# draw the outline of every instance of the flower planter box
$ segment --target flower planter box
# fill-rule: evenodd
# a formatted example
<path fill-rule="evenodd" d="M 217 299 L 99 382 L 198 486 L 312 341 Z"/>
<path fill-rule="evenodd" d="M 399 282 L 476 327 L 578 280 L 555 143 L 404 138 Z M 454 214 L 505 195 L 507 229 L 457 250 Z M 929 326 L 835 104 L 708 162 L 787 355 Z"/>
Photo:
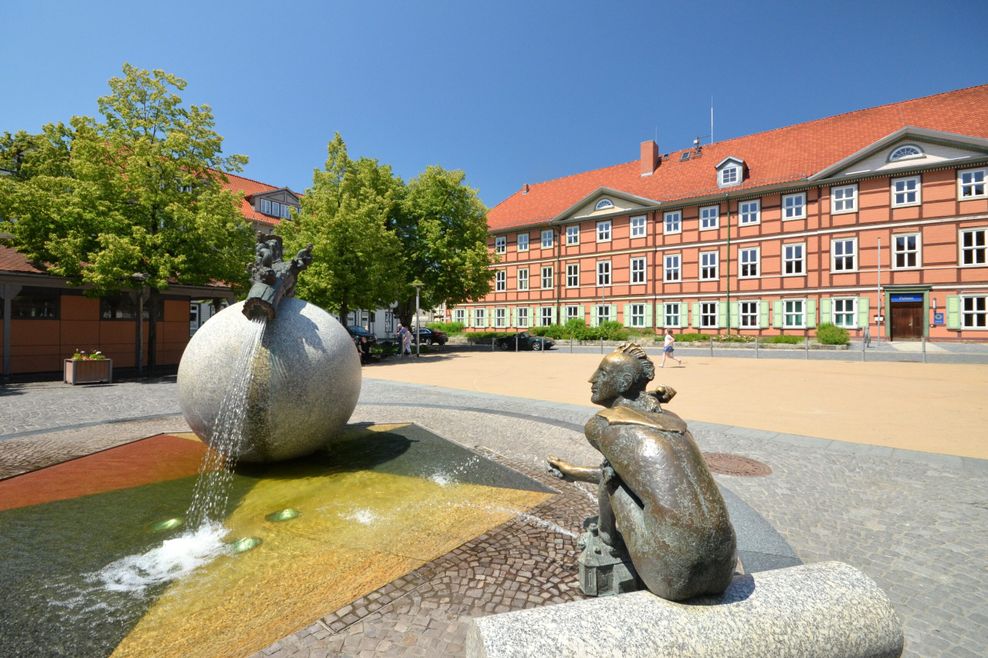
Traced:
<path fill-rule="evenodd" d="M 64 382 L 69 384 L 112 383 L 112 359 L 88 360 L 80 360 L 64 359 Z"/>

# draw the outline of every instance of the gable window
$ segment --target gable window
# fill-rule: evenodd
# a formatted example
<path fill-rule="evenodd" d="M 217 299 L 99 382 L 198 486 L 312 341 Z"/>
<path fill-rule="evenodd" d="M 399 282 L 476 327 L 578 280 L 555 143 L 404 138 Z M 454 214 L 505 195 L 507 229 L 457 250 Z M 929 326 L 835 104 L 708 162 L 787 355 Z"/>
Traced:
<path fill-rule="evenodd" d="M 740 278 L 756 278 L 759 276 L 760 262 L 760 248 L 755 247 L 744 248 L 739 251 L 740 274 Z"/>
<path fill-rule="evenodd" d="M 783 245 L 783 261 L 784 265 L 783 272 L 784 275 L 801 275 L 805 273 L 804 258 L 805 251 L 803 243 L 798 244 Z"/>
<path fill-rule="evenodd" d="M 502 308 L 496 308 L 494 320 L 495 320 L 495 327 L 502 328 L 506 326 L 506 309 Z"/>
<path fill-rule="evenodd" d="M 893 265 L 894 269 L 905 269 L 918 268 L 920 261 L 919 253 L 920 251 L 920 236 L 918 233 L 912 234 L 893 235 Z"/>
<path fill-rule="evenodd" d="M 716 328 L 718 325 L 717 321 L 718 317 L 718 302 L 702 302 L 700 305 L 700 319 L 699 326 L 702 328 Z"/>
<path fill-rule="evenodd" d="M 833 300 L 833 323 L 837 326 L 847 328 L 856 328 L 857 310 L 856 306 L 857 298 L 837 298 Z"/>
<path fill-rule="evenodd" d="M 566 306 L 565 311 L 565 315 L 567 322 L 574 319 L 580 319 L 581 315 L 581 306 Z"/>
<path fill-rule="evenodd" d="M 553 324 L 553 307 L 543 307 L 541 310 L 541 326 L 548 326 Z"/>
<path fill-rule="evenodd" d="M 831 212 L 835 214 L 842 213 L 853 212 L 857 210 L 857 184 L 848 185 L 831 188 Z"/>
<path fill-rule="evenodd" d="M 706 206 L 700 208 L 700 230 L 718 229 L 719 219 L 719 206 Z"/>
<path fill-rule="evenodd" d="M 987 196 L 986 191 L 986 174 L 988 174 L 988 168 L 962 170 L 958 173 L 959 199 L 966 199 L 983 198 Z"/>
<path fill-rule="evenodd" d="M 527 328 L 529 325 L 529 309 L 526 307 L 518 307 L 516 310 L 517 326 L 520 328 Z"/>
<path fill-rule="evenodd" d="M 568 225 L 566 231 L 566 245 L 578 245 L 580 241 L 579 237 L 580 237 L 579 224 Z"/>
<path fill-rule="evenodd" d="M 518 234 L 517 239 L 517 250 L 520 252 L 529 250 L 529 233 L 524 233 L 522 234 Z"/>
<path fill-rule="evenodd" d="M 593 209 L 596 211 L 606 210 L 614 208 L 614 203 L 610 200 L 605 198 L 598 201 Z"/>
<path fill-rule="evenodd" d="M 805 328 L 805 300 L 785 300 L 783 303 L 783 326 L 787 328 Z"/>
<path fill-rule="evenodd" d="M 645 304 L 632 304 L 630 307 L 630 326 L 635 327 L 645 327 Z"/>
<path fill-rule="evenodd" d="M 682 232 L 682 224 L 681 220 L 682 216 L 682 212 L 678 210 L 674 211 L 669 211 L 664 213 L 664 234 L 677 234 Z"/>
<path fill-rule="evenodd" d="M 798 193 L 783 195 L 782 198 L 783 220 L 802 219 L 806 217 L 806 192 L 800 192 Z"/>
<path fill-rule="evenodd" d="M 606 261 L 597 261 L 597 286 L 611 286 L 611 262 L 607 259 Z"/>
<path fill-rule="evenodd" d="M 644 284 L 646 276 L 646 258 L 642 257 L 632 258 L 630 262 L 631 270 L 631 284 Z"/>
<path fill-rule="evenodd" d="M 892 179 L 891 187 L 892 199 L 892 207 L 912 206 L 921 204 L 921 185 L 919 176 L 909 176 L 911 177 L 896 178 Z"/>
<path fill-rule="evenodd" d="M 681 280 L 681 256 L 678 254 L 673 254 L 664 256 L 664 282 L 677 282 Z"/>
<path fill-rule="evenodd" d="M 597 222 L 596 228 L 597 242 L 611 242 L 611 221 L 609 220 Z"/>
<path fill-rule="evenodd" d="M 983 266 L 988 264 L 988 228 L 978 228 L 974 229 L 962 230 L 960 233 L 960 247 L 961 251 L 960 264 L 963 266 Z"/>
<path fill-rule="evenodd" d="M 988 297 L 984 296 L 966 296 L 962 298 L 962 327 L 966 329 L 983 329 L 988 328 Z"/>
<path fill-rule="evenodd" d="M 579 287 L 579 263 L 567 264 L 567 270 L 566 287 L 571 288 Z"/>
<path fill-rule="evenodd" d="M 831 255 L 832 259 L 831 270 L 834 272 L 851 272 L 856 270 L 856 238 L 840 238 L 831 240 Z"/>
<path fill-rule="evenodd" d="M 495 292 L 501 292 L 506 291 L 506 270 L 497 270 L 495 274 Z"/>
<path fill-rule="evenodd" d="M 677 302 L 669 302 L 664 304 L 664 327 L 677 327 L 681 326 L 680 317 L 680 304 Z"/>
<path fill-rule="evenodd" d="M 506 236 L 495 236 L 495 253 L 500 254 L 504 254 L 506 251 Z"/>
<path fill-rule="evenodd" d="M 892 162 L 909 159 L 923 157 L 923 151 L 918 146 L 911 144 L 906 144 L 894 149 L 888 157 L 888 162 Z"/>
<path fill-rule="evenodd" d="M 541 269 L 541 287 L 544 289 L 551 289 L 553 286 L 553 268 L 550 266 L 543 266 Z"/>
<path fill-rule="evenodd" d="M 479 327 L 486 327 L 486 310 L 483 308 L 477 308 L 474 312 L 474 326 Z"/>
<path fill-rule="evenodd" d="M 630 234 L 631 238 L 646 237 L 646 217 L 642 215 L 633 217 L 630 220 Z"/>
<path fill-rule="evenodd" d="M 718 252 L 700 252 L 700 280 L 714 280 L 718 279 Z"/>
<path fill-rule="evenodd" d="M 454 309 L 453 314 L 453 318 L 454 322 L 457 322 L 461 324 L 465 324 L 466 313 L 465 309 Z"/>
<path fill-rule="evenodd" d="M 755 225 L 760 223 L 760 200 L 755 200 L 741 202 L 739 206 L 739 211 L 740 217 L 739 224 L 743 226 L 748 225 Z"/>
<path fill-rule="evenodd" d="M 554 233 L 552 229 L 546 229 L 541 231 L 541 245 L 543 249 L 549 249 L 553 247 L 554 241 Z"/>
<path fill-rule="evenodd" d="M 721 180 L 720 182 L 722 186 L 733 185 L 739 183 L 739 174 L 740 168 L 736 166 L 731 166 L 721 170 Z"/>
<path fill-rule="evenodd" d="M 759 301 L 748 301 L 740 303 L 739 307 L 740 313 L 739 323 L 742 328 L 759 328 Z"/>
<path fill-rule="evenodd" d="M 527 268 L 520 268 L 517 272 L 517 290 L 529 290 L 529 272 Z"/>

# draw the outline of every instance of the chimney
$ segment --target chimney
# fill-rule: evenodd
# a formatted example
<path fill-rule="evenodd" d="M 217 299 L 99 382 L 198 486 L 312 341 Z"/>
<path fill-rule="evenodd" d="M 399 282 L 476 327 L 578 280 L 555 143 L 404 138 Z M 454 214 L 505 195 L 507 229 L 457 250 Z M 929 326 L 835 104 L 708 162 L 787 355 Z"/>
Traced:
<path fill-rule="evenodd" d="M 650 176 L 659 164 L 659 150 L 658 146 L 654 140 L 648 140 L 642 142 L 640 146 L 640 176 Z"/>
<path fill-rule="evenodd" d="M 522 194 L 527 194 L 529 191 L 530 187 L 528 183 L 525 183 L 522 187 Z"/>

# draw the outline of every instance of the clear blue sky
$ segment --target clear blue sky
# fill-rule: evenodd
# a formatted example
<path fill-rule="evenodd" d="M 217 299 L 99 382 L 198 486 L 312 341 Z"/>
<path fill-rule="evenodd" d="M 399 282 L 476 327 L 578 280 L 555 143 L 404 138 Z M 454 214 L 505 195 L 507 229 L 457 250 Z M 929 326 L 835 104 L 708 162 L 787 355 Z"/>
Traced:
<path fill-rule="evenodd" d="M 10 0 L 0 3 L 0 131 L 38 130 L 44 123 L 96 112 L 96 100 L 125 63 L 172 72 L 188 80 L 185 100 L 212 105 L 226 153 L 243 153 L 251 158 L 245 176 L 303 191 L 325 159 L 325 145 L 336 130 L 343 135 L 352 156 L 369 156 L 389 164 L 407 181 L 431 164 L 463 170 L 486 204 L 494 205 L 523 185 L 638 158 L 638 142 L 657 136 L 662 152 L 685 148 L 698 134 L 708 141 L 710 97 L 715 103 L 715 139 L 719 140 L 852 110 L 988 82 L 986 72 L 988 3 L 984 1 L 732 2 L 436 1 L 283 1 L 55 2 L 40 0 Z"/>

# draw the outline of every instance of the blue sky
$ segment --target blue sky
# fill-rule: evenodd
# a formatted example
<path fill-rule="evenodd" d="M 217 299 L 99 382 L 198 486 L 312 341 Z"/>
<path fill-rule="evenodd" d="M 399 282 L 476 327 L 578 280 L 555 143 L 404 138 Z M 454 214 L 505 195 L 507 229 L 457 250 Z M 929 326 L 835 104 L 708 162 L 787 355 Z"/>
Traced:
<path fill-rule="evenodd" d="M 719 140 L 848 111 L 988 82 L 986 72 L 988 3 L 982 1 L 810 2 L 568 2 L 285 1 L 55 2 L 38 0 L 0 2 L 0 90 L 0 131 L 38 130 L 44 123 L 96 112 L 96 100 L 125 63 L 172 72 L 189 81 L 183 98 L 213 107 L 226 152 L 248 154 L 247 177 L 302 191 L 311 184 L 312 170 L 324 164 L 326 143 L 338 130 L 354 156 L 369 156 L 389 164 L 407 181 L 430 164 L 466 171 L 468 182 L 490 206 L 529 183 L 637 159 L 639 141 L 656 137 L 663 153 L 687 147 L 697 135 L 708 141 L 711 96 L 715 106 L 715 139 Z"/>

